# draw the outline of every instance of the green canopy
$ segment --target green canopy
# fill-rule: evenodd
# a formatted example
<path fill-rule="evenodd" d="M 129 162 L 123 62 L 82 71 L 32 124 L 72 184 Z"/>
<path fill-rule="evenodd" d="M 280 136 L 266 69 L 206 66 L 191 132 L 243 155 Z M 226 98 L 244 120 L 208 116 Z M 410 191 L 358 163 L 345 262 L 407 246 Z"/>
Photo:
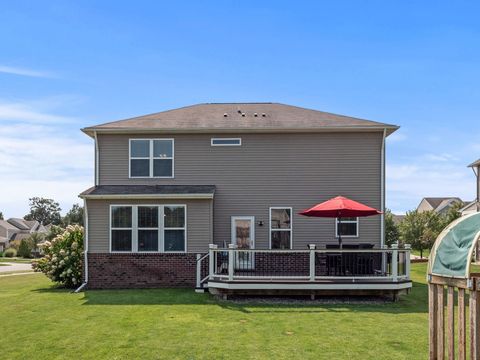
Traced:
<path fill-rule="evenodd" d="M 431 252 L 429 263 L 429 274 L 460 278 L 469 278 L 470 265 L 474 248 L 476 243 L 480 237 L 480 213 L 475 213 L 470 215 L 464 216 L 456 220 L 444 229 L 437 239 Z"/>

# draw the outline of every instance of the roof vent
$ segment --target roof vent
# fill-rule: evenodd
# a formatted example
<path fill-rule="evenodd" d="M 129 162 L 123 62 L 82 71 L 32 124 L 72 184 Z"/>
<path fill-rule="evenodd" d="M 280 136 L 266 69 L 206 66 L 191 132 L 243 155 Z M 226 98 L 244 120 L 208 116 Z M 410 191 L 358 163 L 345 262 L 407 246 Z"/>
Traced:
<path fill-rule="evenodd" d="M 259 115 L 256 113 L 254 113 L 254 117 L 257 117 Z"/>
<path fill-rule="evenodd" d="M 266 117 L 266 114 L 264 113 L 262 113 L 262 117 Z"/>
<path fill-rule="evenodd" d="M 238 112 L 240 114 L 243 112 L 239 109 Z"/>
<path fill-rule="evenodd" d="M 226 113 L 225 112 L 223 116 L 225 117 L 228 117 L 228 114 Z"/>
<path fill-rule="evenodd" d="M 242 113 L 242 117 L 245 117 L 247 115 L 244 113 Z"/>

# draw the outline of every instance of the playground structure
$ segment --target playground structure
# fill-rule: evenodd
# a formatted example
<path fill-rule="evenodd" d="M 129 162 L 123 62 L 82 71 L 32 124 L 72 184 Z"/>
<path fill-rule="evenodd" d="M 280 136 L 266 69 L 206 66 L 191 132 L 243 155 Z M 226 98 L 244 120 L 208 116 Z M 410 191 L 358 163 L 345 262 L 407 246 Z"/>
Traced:
<path fill-rule="evenodd" d="M 429 312 L 429 359 L 444 359 L 446 354 L 448 359 L 466 359 L 468 354 L 471 360 L 480 360 L 480 273 L 472 272 L 472 263 L 475 247 L 480 238 L 480 213 L 473 213 L 456 220 L 446 227 L 438 237 L 432 249 L 429 261 L 428 272 Z M 468 297 L 468 325 L 469 329 L 467 338 L 467 326 L 466 305 Z M 455 298 L 457 302 L 457 315 L 455 318 Z"/>

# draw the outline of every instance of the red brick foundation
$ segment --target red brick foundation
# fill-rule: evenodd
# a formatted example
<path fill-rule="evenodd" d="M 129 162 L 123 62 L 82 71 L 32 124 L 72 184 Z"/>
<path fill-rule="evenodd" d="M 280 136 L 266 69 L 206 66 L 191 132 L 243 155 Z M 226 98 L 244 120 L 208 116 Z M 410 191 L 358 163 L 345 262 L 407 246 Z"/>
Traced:
<path fill-rule="evenodd" d="M 88 253 L 88 288 L 93 289 L 134 288 L 188 287 L 195 287 L 196 277 L 196 254 L 192 253 L 182 254 L 170 254 L 166 253 L 146 254 L 130 254 Z"/>

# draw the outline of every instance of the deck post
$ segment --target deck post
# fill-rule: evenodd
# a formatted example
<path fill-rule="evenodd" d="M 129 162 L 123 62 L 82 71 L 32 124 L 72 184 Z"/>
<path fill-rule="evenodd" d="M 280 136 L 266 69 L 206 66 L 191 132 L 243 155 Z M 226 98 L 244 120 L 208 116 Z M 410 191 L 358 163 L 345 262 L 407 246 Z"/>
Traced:
<path fill-rule="evenodd" d="M 470 355 L 472 360 L 480 360 L 480 351 L 479 347 L 480 337 L 479 329 L 480 325 L 480 305 L 479 296 L 478 281 L 474 277 L 475 282 L 473 287 L 470 291 L 470 304 L 469 308 L 470 314 Z"/>
<path fill-rule="evenodd" d="M 314 244 L 309 244 L 310 255 L 309 268 L 309 273 L 310 281 L 315 281 L 315 253 L 316 245 Z"/>
<path fill-rule="evenodd" d="M 411 263 L 411 258 L 410 260 L 411 252 L 411 246 L 410 244 L 406 244 L 404 245 L 405 253 L 405 271 L 406 279 L 408 280 L 410 279 Z"/>
<path fill-rule="evenodd" d="M 237 247 L 237 245 L 235 244 L 229 244 L 228 257 L 229 261 L 228 262 L 228 277 L 229 281 L 233 281 L 234 267 L 235 254 L 235 250 Z"/>
<path fill-rule="evenodd" d="M 392 280 L 393 282 L 397 282 L 398 280 L 398 244 L 392 244 L 391 249 L 392 247 Z"/>
<path fill-rule="evenodd" d="M 215 262 L 214 249 L 216 249 L 219 247 L 215 244 L 209 244 L 209 280 L 212 280 L 215 272 Z"/>
<path fill-rule="evenodd" d="M 196 254 L 196 287 L 198 290 L 201 286 L 201 261 L 200 263 L 201 254 Z"/>

